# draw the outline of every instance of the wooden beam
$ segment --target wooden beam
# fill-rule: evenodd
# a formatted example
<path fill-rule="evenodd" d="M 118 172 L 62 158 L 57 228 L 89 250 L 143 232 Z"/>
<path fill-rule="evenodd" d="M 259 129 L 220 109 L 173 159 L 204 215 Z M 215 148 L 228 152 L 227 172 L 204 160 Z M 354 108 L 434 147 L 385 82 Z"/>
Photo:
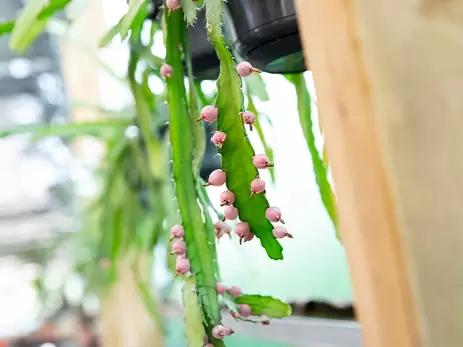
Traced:
<path fill-rule="evenodd" d="M 463 159 L 463 39 L 463 1 L 413 0 L 366 1 L 344 0 L 296 0 L 299 21 L 305 55 L 310 62 L 316 86 L 321 123 L 324 129 L 327 152 L 331 161 L 339 205 L 341 229 L 352 275 L 358 316 L 362 325 L 365 345 L 369 347 L 412 346 L 463 346 L 463 333 L 459 317 L 463 309 L 463 263 L 459 257 L 463 244 Z"/>

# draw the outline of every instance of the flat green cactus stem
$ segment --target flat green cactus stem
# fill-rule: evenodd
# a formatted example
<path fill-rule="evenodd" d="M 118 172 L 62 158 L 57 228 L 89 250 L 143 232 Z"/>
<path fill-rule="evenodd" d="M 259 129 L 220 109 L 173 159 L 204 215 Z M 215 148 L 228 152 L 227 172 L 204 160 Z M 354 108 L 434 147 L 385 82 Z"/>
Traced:
<path fill-rule="evenodd" d="M 186 24 L 183 18 L 183 11 L 179 9 L 169 14 L 165 11 L 166 63 L 172 66 L 173 72 L 167 80 L 167 87 L 169 118 L 170 138 L 172 147 L 173 169 L 173 174 L 175 185 L 175 190 L 182 221 L 185 232 L 184 239 L 187 246 L 187 256 L 191 265 L 191 271 L 196 277 L 196 290 L 202 309 L 203 322 L 210 341 L 216 347 L 224 346 L 223 341 L 214 339 L 211 334 L 212 328 L 216 325 L 221 324 L 221 316 L 216 287 L 216 263 L 214 258 L 215 244 L 208 239 L 202 213 L 198 203 L 197 185 L 195 171 L 193 164 L 193 145 L 194 141 L 192 124 L 188 110 L 188 98 L 184 84 L 183 61 L 183 45 L 186 34 Z"/>

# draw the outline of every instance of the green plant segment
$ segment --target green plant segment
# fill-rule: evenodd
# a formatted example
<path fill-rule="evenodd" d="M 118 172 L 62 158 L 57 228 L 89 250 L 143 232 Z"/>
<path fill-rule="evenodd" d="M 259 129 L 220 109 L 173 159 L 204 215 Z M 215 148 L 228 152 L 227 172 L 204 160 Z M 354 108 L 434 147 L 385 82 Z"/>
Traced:
<path fill-rule="evenodd" d="M 182 220 L 182 224 L 185 231 L 184 239 L 187 246 L 187 253 L 191 266 L 191 270 L 196 278 L 196 289 L 203 311 L 203 318 L 210 341 L 214 341 L 214 346 L 222 346 L 223 342 L 212 338 L 212 328 L 221 323 L 221 316 L 217 293 L 215 292 L 217 274 L 214 273 L 213 247 L 208 239 L 200 208 L 198 204 L 198 198 L 195 171 L 193 167 L 193 131 L 188 110 L 188 99 L 184 83 L 182 51 L 186 30 L 182 10 L 176 10 L 169 15 L 165 11 L 166 63 L 170 65 L 174 72 L 167 80 L 169 118 L 170 138 L 172 146 L 173 174 L 175 185 L 175 189 Z"/>
<path fill-rule="evenodd" d="M 243 95 L 241 89 L 241 80 L 236 71 L 236 65 L 222 38 L 221 25 L 222 7 L 224 3 L 220 0 L 205 0 L 208 34 L 219 58 L 221 71 L 217 83 L 218 93 L 215 106 L 219 109 L 218 130 L 222 131 L 227 134 L 227 140 L 219 151 L 222 158 L 222 169 L 227 175 L 227 188 L 234 193 L 236 199 L 234 205 L 238 209 L 240 220 L 248 223 L 252 232 L 259 238 L 269 257 L 276 260 L 283 259 L 283 249 L 272 233 L 273 226 L 265 217 L 265 210 L 270 206 L 264 194 L 257 194 L 250 200 L 250 184 L 258 175 L 258 171 L 251 162 L 255 153 L 247 137 L 240 113 L 243 109 Z"/>
<path fill-rule="evenodd" d="M 311 100 L 303 74 L 295 74 L 287 76 L 287 79 L 294 85 L 297 96 L 297 107 L 299 114 L 300 123 L 307 142 L 308 148 L 311 155 L 314 172 L 317 185 L 318 185 L 321 197 L 326 210 L 336 229 L 336 235 L 340 240 L 340 236 L 337 219 L 337 207 L 335 197 L 328 179 L 328 172 L 326 164 L 315 145 L 315 136 L 313 131 L 313 127 L 311 107 Z"/>

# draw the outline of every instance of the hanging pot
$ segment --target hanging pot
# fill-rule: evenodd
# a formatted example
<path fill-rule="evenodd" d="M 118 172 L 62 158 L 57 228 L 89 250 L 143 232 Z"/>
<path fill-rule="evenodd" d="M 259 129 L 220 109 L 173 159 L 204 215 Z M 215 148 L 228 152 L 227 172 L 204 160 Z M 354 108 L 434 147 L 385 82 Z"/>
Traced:
<path fill-rule="evenodd" d="M 304 72 L 306 68 L 300 40 L 295 8 L 292 0 L 227 0 L 225 10 L 225 21 L 227 40 L 235 52 L 245 60 L 249 61 L 252 65 L 266 72 L 287 74 Z"/>
<path fill-rule="evenodd" d="M 212 45 L 207 36 L 207 32 L 205 27 L 206 23 L 205 13 L 204 8 L 198 12 L 197 20 L 194 26 L 189 26 L 188 30 L 189 44 L 192 63 L 193 74 L 195 79 L 200 81 L 203 80 L 214 80 L 218 78 L 220 67 L 220 63 L 217 57 L 215 50 Z"/>

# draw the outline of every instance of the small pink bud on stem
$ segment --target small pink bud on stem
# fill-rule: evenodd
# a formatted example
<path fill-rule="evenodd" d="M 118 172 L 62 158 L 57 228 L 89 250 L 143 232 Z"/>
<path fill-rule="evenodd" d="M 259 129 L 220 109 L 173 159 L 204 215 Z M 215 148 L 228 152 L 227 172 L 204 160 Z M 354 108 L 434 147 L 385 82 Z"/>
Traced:
<path fill-rule="evenodd" d="M 190 264 L 189 260 L 183 257 L 180 256 L 176 258 L 176 269 L 177 273 L 176 275 L 182 274 L 183 275 L 189 272 L 190 270 Z"/>
<path fill-rule="evenodd" d="M 226 173 L 220 169 L 217 169 L 212 172 L 211 173 L 210 175 L 207 183 L 202 186 L 222 186 L 226 181 Z"/>
<path fill-rule="evenodd" d="M 183 238 L 184 234 L 184 230 L 182 226 L 177 224 L 171 228 L 171 238 L 168 240 L 171 241 L 175 238 Z"/>
<path fill-rule="evenodd" d="M 250 198 L 251 198 L 256 194 L 257 194 L 261 193 L 265 191 L 265 181 L 259 178 L 255 178 L 251 183 L 251 194 Z"/>
<path fill-rule="evenodd" d="M 203 107 L 201 111 L 200 117 L 197 121 L 203 120 L 208 123 L 212 123 L 213 122 L 217 119 L 218 115 L 218 109 L 215 107 L 211 105 L 206 105 L 208 106 Z"/>
<path fill-rule="evenodd" d="M 238 297 L 241 296 L 242 292 L 240 288 L 241 287 L 236 286 L 232 286 L 228 289 L 228 293 L 234 297 Z"/>
<path fill-rule="evenodd" d="M 229 327 L 225 327 L 221 325 L 216 325 L 212 330 L 212 334 L 214 338 L 219 339 L 223 339 L 224 336 L 228 336 L 234 333 L 234 331 Z"/>
<path fill-rule="evenodd" d="M 270 325 L 270 318 L 269 320 L 268 316 L 265 315 L 261 315 L 260 318 L 263 325 Z"/>
<path fill-rule="evenodd" d="M 259 155 L 254 156 L 252 160 L 254 166 L 258 169 L 264 169 L 275 166 L 274 165 L 274 164 L 270 162 L 267 156 L 262 154 L 257 154 Z"/>
<path fill-rule="evenodd" d="M 185 254 L 186 250 L 186 245 L 184 241 L 180 239 L 179 239 L 175 241 L 172 246 L 172 250 L 171 254 L 181 255 Z"/>
<path fill-rule="evenodd" d="M 220 196 L 220 200 L 221 204 L 220 206 L 230 205 L 234 203 L 235 201 L 235 197 L 232 191 L 227 190 L 223 192 L 222 192 Z"/>
<path fill-rule="evenodd" d="M 168 64 L 164 63 L 161 67 L 160 69 L 160 73 L 163 78 L 169 78 L 171 75 L 173 71 L 172 67 Z"/>
<path fill-rule="evenodd" d="M 256 72 L 259 73 L 262 71 L 258 69 L 253 67 L 249 62 L 245 61 L 244 61 L 237 64 L 236 69 L 237 73 L 242 77 L 248 77 L 252 72 Z"/>
<path fill-rule="evenodd" d="M 221 221 L 217 222 L 216 222 L 214 226 L 215 226 L 215 231 L 217 239 L 220 240 L 221 236 L 222 238 L 224 234 L 228 234 L 228 235 L 231 240 L 231 228 L 225 223 Z"/>
<path fill-rule="evenodd" d="M 174 11 L 179 8 L 180 8 L 179 0 L 166 0 L 166 5 L 168 9 L 168 15 L 170 15 L 172 11 Z"/>
<path fill-rule="evenodd" d="M 251 131 L 253 130 L 252 126 L 255 121 L 255 116 L 253 112 L 249 111 L 243 111 L 245 112 L 240 112 L 240 114 L 242 118 L 244 123 L 249 125 Z"/>
<path fill-rule="evenodd" d="M 273 234 L 276 238 L 281 239 L 285 237 L 292 238 L 293 238 L 293 236 L 287 232 L 286 228 L 280 225 L 277 225 L 273 230 Z"/>
<path fill-rule="evenodd" d="M 227 287 L 225 284 L 221 283 L 217 283 L 216 286 L 216 290 L 219 295 L 222 295 L 226 293 L 228 288 Z"/>
<path fill-rule="evenodd" d="M 245 318 L 249 317 L 252 313 L 251 307 L 249 305 L 245 304 L 240 304 L 238 307 L 239 314 L 244 318 Z"/>
<path fill-rule="evenodd" d="M 238 222 L 235 227 L 235 232 L 240 239 L 240 244 L 242 244 L 242 240 L 249 241 L 255 236 L 253 235 L 255 234 L 251 233 L 249 225 L 247 222 Z"/>
<path fill-rule="evenodd" d="M 230 206 L 226 206 L 224 210 L 224 216 L 222 220 L 222 222 L 226 220 L 234 220 L 239 217 L 237 216 L 239 215 L 238 210 L 237 208 L 231 205 Z"/>
<path fill-rule="evenodd" d="M 211 141 L 219 148 L 222 148 L 226 138 L 226 134 L 224 132 L 218 131 L 214 133 L 215 134 L 211 137 Z"/>
<path fill-rule="evenodd" d="M 266 209 L 265 216 L 270 222 L 280 222 L 284 224 L 285 224 L 284 220 L 281 217 L 281 210 L 277 207 L 273 206 Z"/>

